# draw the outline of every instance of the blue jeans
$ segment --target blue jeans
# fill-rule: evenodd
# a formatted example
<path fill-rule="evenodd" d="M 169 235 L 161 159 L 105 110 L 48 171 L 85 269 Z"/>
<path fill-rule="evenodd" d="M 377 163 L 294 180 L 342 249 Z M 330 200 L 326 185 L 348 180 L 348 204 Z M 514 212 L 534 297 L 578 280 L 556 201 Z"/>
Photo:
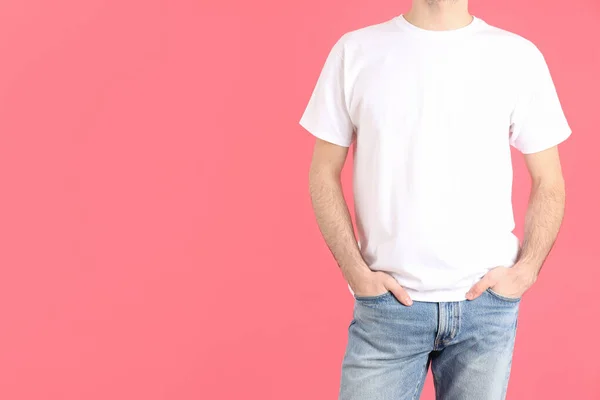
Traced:
<path fill-rule="evenodd" d="M 343 359 L 339 400 L 409 400 L 418 399 L 422 390 L 427 370 L 431 366 L 437 400 L 505 400 L 512 358 L 520 299 L 503 297 L 489 289 L 476 299 L 453 302 L 415 302 L 409 307 L 402 304 L 389 292 L 379 296 L 365 297 L 355 296 L 354 316 L 349 328 L 349 337 L 345 355 Z"/>

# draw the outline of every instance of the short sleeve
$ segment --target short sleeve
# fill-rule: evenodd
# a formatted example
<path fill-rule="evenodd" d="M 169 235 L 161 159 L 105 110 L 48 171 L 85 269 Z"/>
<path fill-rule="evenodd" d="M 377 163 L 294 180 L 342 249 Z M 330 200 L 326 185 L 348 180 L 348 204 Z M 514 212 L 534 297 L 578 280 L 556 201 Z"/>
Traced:
<path fill-rule="evenodd" d="M 518 60 L 522 66 L 522 71 L 519 90 L 520 94 L 511 116 L 510 133 L 510 144 L 525 154 L 538 152 L 555 146 L 567 139 L 571 135 L 571 130 L 565 116 L 547 64 L 544 57 L 537 47 L 532 45 L 533 50 L 522 60 Z"/>
<path fill-rule="evenodd" d="M 346 91 L 345 87 L 343 54 L 341 50 L 341 43 L 339 40 L 331 49 L 326 59 L 307 105 L 299 122 L 307 131 L 318 138 L 340 146 L 349 147 L 352 143 L 354 128 L 346 104 Z"/>

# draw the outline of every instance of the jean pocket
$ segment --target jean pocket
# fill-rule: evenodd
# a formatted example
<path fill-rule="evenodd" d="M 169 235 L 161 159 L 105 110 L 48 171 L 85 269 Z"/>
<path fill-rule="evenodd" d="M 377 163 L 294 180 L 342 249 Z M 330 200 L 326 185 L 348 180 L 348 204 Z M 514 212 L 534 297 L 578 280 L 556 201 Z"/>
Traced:
<path fill-rule="evenodd" d="M 485 290 L 491 295 L 501 300 L 509 302 L 513 302 L 515 303 L 520 301 L 521 299 L 521 297 L 507 297 L 500 294 L 494 291 L 490 288 L 489 288 Z"/>
<path fill-rule="evenodd" d="M 373 296 L 362 296 L 354 295 L 354 297 L 357 301 L 362 302 L 375 302 L 382 301 L 386 299 L 391 296 L 392 296 L 392 291 L 388 291 L 384 293 L 379 295 Z"/>

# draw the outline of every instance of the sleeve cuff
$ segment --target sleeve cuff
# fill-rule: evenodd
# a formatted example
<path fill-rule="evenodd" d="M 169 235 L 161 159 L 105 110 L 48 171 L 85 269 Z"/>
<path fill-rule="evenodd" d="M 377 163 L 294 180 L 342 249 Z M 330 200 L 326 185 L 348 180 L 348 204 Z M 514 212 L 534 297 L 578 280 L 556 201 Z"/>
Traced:
<path fill-rule="evenodd" d="M 304 120 L 300 120 L 299 124 L 307 131 L 312 135 L 320 139 L 339 146 L 346 147 L 350 147 L 352 143 L 352 137 L 348 140 L 343 139 L 336 135 L 326 132 L 315 129 L 310 127 Z"/>
<path fill-rule="evenodd" d="M 553 135 L 552 138 L 542 142 L 534 143 L 527 145 L 523 145 L 518 148 L 519 151 L 524 154 L 531 154 L 543 151 L 555 146 L 563 142 L 571 136 L 572 130 L 568 127 Z"/>

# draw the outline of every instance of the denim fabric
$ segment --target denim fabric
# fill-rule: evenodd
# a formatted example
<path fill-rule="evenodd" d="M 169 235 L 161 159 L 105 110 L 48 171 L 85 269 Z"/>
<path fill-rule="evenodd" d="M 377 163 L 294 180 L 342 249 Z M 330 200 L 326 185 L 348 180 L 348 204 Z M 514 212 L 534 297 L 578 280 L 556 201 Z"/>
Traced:
<path fill-rule="evenodd" d="M 520 299 L 503 297 L 489 289 L 475 300 L 451 302 L 415 302 L 409 307 L 402 304 L 389 292 L 379 296 L 369 297 L 355 296 L 354 315 L 349 327 L 349 337 L 345 355 L 343 359 L 339 400 L 411 400 L 419 398 L 428 368 L 432 369 L 437 400 L 505 400 L 512 358 Z"/>

